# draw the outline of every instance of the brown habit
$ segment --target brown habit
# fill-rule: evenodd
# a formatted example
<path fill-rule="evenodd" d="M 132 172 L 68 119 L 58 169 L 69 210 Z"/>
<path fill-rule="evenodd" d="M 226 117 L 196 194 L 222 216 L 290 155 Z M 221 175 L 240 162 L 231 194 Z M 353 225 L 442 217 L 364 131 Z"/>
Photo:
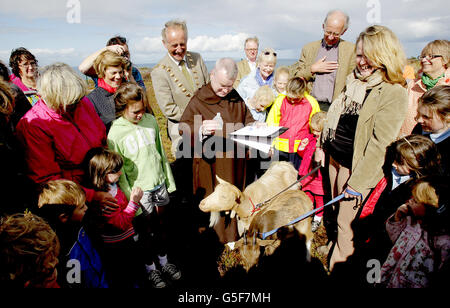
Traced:
<path fill-rule="evenodd" d="M 212 193 L 217 183 L 216 175 L 243 190 L 245 181 L 245 170 L 246 168 L 245 149 L 239 146 L 233 141 L 227 138 L 227 134 L 255 121 L 240 95 L 234 89 L 226 96 L 222 98 L 216 95 L 212 89 L 210 82 L 200 89 L 193 97 L 186 108 L 179 122 L 186 123 L 190 129 L 191 146 L 194 147 L 193 171 L 194 183 L 194 194 L 204 189 L 206 197 Z M 224 243 L 237 240 L 237 235 L 236 220 L 234 219 L 230 222 L 228 217 L 221 216 L 220 221 L 214 228 L 221 242 Z M 199 140 L 199 130 L 203 120 L 212 120 L 217 114 L 219 112 L 224 124 L 222 131 L 217 131 L 214 136 L 208 138 L 202 141 Z"/>

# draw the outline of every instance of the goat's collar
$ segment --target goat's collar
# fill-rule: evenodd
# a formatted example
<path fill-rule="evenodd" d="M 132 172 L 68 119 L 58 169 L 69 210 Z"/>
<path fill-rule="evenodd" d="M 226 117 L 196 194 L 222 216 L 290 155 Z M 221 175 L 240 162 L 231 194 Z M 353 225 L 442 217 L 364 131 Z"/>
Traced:
<path fill-rule="evenodd" d="M 249 199 L 249 200 L 252 205 L 253 209 L 252 209 L 250 217 L 251 216 L 253 215 L 253 214 L 261 209 L 260 207 L 256 207 L 251 198 L 250 196 Z"/>

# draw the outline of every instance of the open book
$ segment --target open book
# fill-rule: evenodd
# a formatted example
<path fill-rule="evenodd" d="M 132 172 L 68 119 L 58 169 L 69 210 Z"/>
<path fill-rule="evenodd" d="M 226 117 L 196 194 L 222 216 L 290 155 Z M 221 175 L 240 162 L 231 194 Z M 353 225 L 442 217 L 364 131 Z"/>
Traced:
<path fill-rule="evenodd" d="M 289 129 L 286 127 L 265 127 L 247 126 L 230 134 L 231 139 L 237 142 L 266 153 L 270 151 L 273 140 L 274 139 Z"/>

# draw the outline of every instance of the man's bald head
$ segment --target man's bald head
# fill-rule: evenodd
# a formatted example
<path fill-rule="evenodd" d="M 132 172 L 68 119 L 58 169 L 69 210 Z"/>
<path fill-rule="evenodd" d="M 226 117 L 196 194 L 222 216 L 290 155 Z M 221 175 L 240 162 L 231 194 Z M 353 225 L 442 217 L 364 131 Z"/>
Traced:
<path fill-rule="evenodd" d="M 234 60 L 230 58 L 222 58 L 217 60 L 214 68 L 211 73 L 211 85 L 213 90 L 217 96 L 222 97 L 226 96 L 233 88 L 233 84 L 236 79 L 238 71 L 237 66 Z"/>
<path fill-rule="evenodd" d="M 349 16 L 342 11 L 338 10 L 332 10 L 327 14 L 323 24 L 324 35 L 324 39 L 327 44 L 331 46 L 339 42 L 340 36 L 342 36 L 348 28 L 349 24 Z"/>

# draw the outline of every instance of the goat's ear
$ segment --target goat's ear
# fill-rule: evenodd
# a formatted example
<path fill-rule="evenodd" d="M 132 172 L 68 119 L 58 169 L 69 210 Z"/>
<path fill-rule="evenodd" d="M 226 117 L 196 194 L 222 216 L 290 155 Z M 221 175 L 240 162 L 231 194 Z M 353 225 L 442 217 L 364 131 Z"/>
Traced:
<path fill-rule="evenodd" d="M 226 181 L 222 179 L 217 175 L 216 174 L 216 178 L 219 184 L 228 183 Z"/>

